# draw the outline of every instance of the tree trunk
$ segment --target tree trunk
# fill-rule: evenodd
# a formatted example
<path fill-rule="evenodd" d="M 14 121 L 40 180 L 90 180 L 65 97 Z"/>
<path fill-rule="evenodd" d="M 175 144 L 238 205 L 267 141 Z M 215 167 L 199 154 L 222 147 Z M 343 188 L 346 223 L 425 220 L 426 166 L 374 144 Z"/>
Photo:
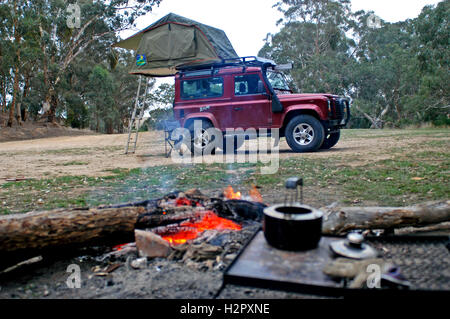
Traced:
<path fill-rule="evenodd" d="M 122 207 L 124 208 L 96 209 L 59 209 L 50 211 L 38 212 L 32 212 L 25 214 L 17 214 L 0 216 L 0 251 L 13 252 L 18 250 L 31 249 L 41 249 L 49 247 L 61 247 L 69 245 L 83 244 L 104 238 L 119 236 L 133 233 L 135 224 L 139 215 L 145 212 L 145 207 Z"/>
<path fill-rule="evenodd" d="M 21 125 L 22 125 L 22 110 L 21 106 L 22 104 L 21 102 L 17 102 L 16 105 L 16 119 L 18 124 Z"/>
<path fill-rule="evenodd" d="M 389 229 L 409 227 L 412 226 L 416 227 L 425 226 L 450 221 L 450 201 L 436 201 L 408 207 L 324 207 L 320 209 L 325 212 L 323 227 L 323 233 L 328 234 L 344 234 L 351 230 L 360 229 Z"/>
<path fill-rule="evenodd" d="M 1 112 L 4 113 L 6 112 L 6 94 L 7 96 L 6 89 L 6 84 L 4 80 L 3 79 L 0 81 L 0 85 L 1 97 L 2 97 L 1 102 Z"/>
<path fill-rule="evenodd" d="M 24 101 L 28 94 L 29 89 L 30 85 L 30 78 L 31 78 L 30 74 L 27 74 L 25 79 L 25 83 L 23 91 L 22 99 L 22 103 Z M 21 115 L 22 121 L 26 121 L 28 117 L 28 115 L 27 108 L 25 107 L 21 109 Z"/>
<path fill-rule="evenodd" d="M 17 64 L 15 68 L 15 73 L 13 91 L 13 97 L 9 112 L 9 116 L 7 125 L 12 128 L 13 119 L 14 121 L 15 106 L 17 102 L 17 98 L 19 87 L 19 69 L 18 65 L 18 61 Z M 17 56 L 20 60 L 20 51 L 17 52 L 18 56 Z"/>
<path fill-rule="evenodd" d="M 48 117 L 47 121 L 52 123 L 55 122 L 56 116 L 56 111 L 58 104 L 58 99 L 56 93 L 54 89 L 51 89 L 49 93 L 50 93 L 50 108 L 48 112 Z"/>
<path fill-rule="evenodd" d="M 8 121 L 7 126 L 12 127 L 14 116 L 15 107 L 19 88 L 19 75 L 20 55 L 21 55 L 20 51 L 20 47 L 21 37 L 18 30 L 18 20 L 17 15 L 18 17 L 17 6 L 17 1 L 14 1 L 14 5 L 13 9 L 14 19 L 13 23 L 14 27 L 14 43 L 16 46 L 16 57 L 14 75 L 13 98 L 10 109 Z"/>

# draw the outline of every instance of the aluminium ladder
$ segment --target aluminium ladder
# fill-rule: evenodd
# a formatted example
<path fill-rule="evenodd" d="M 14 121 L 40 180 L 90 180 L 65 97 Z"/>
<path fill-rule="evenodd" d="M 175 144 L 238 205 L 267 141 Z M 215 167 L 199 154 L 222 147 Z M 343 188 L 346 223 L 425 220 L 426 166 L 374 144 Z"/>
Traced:
<path fill-rule="evenodd" d="M 129 125 L 128 132 L 128 137 L 125 152 L 125 154 L 131 153 L 135 153 L 138 137 L 141 122 L 145 112 L 145 106 L 148 89 L 149 79 L 146 79 L 146 83 L 145 88 L 144 95 L 142 103 L 139 102 L 142 77 L 143 76 L 139 76 L 138 88 L 137 90 L 135 104 L 132 115 Z M 132 145 L 131 150 L 130 149 L 130 144 Z"/>

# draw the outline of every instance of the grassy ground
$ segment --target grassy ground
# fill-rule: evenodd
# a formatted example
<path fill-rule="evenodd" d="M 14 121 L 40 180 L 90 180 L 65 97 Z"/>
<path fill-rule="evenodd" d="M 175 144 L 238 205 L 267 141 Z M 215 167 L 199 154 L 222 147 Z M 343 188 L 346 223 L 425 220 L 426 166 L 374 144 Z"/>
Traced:
<path fill-rule="evenodd" d="M 305 181 L 305 201 L 311 205 L 320 206 L 339 201 L 349 205 L 407 205 L 429 200 L 448 199 L 450 192 L 449 174 L 450 160 L 450 129 L 415 129 L 378 131 L 368 130 L 343 130 L 342 141 L 352 141 L 363 144 L 375 139 L 377 147 L 368 154 L 349 152 L 340 152 L 338 143 L 335 151 L 321 152 L 324 156 L 303 156 L 287 152 L 281 156 L 278 173 L 271 175 L 261 175 L 260 170 L 262 163 L 222 164 L 159 165 L 143 168 L 120 168 L 104 171 L 102 176 L 60 176 L 0 184 L 0 214 L 5 214 L 63 207 L 95 206 L 101 204 L 110 204 L 154 198 L 174 190 L 183 190 L 196 187 L 208 194 L 217 194 L 229 184 L 244 192 L 253 184 L 259 186 L 266 202 L 271 203 L 282 201 L 284 197 L 283 183 L 289 176 L 302 176 Z M 55 166 L 82 166 L 89 162 L 89 151 L 85 160 L 69 160 Z M 63 150 L 56 151 L 68 156 L 74 153 L 72 149 L 67 149 L 67 153 Z"/>

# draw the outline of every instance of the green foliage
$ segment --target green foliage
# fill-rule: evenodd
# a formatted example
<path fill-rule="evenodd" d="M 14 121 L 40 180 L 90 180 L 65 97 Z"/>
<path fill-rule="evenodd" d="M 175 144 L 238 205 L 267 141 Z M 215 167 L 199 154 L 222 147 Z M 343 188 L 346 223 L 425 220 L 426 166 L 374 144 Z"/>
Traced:
<path fill-rule="evenodd" d="M 32 118 L 38 119 L 40 111 L 45 110 L 48 120 L 61 119 L 73 127 L 91 127 L 103 132 L 122 131 L 129 119 L 131 112 L 124 104 L 129 102 L 128 91 L 135 91 L 137 80 L 136 76 L 130 79 L 125 68 L 118 66 L 123 62 L 128 66 L 130 54 L 122 52 L 113 52 L 111 45 L 118 40 L 116 33 L 135 26 L 135 19 L 151 11 L 153 6 L 159 5 L 160 0 L 142 0 L 130 2 L 126 0 L 94 1 L 39 0 L 33 1 L 16 0 L 12 1 L 0 0 L 0 105 L 3 112 L 8 107 L 6 99 L 14 94 Z M 77 4 L 80 9 L 80 27 L 71 27 L 69 21 L 73 21 L 73 12 L 68 8 L 69 4 Z M 20 84 L 13 89 L 13 82 L 17 78 Z M 101 71 L 95 66 L 100 66 L 110 74 Z M 89 85 L 94 83 L 97 90 Z"/>
<path fill-rule="evenodd" d="M 283 14 L 281 32 L 269 34 L 258 55 L 273 59 L 279 63 L 294 62 L 294 69 L 290 72 L 292 83 L 303 92 L 326 92 L 350 96 L 353 102 L 351 127 L 397 127 L 428 122 L 438 125 L 448 125 L 450 118 L 449 28 L 450 0 L 444 0 L 433 6 L 426 6 L 417 18 L 395 23 L 382 22 L 380 28 L 369 28 L 367 21 L 371 12 L 351 12 L 351 0 L 280 0 L 273 6 Z M 50 119 L 59 118 L 72 127 L 89 128 L 108 133 L 121 132 L 128 126 L 134 104 L 135 93 L 137 89 L 137 77 L 127 73 L 135 59 L 131 53 L 110 47 L 117 39 L 116 32 L 135 26 L 135 19 L 149 12 L 160 0 L 67 1 L 63 0 L 0 0 L 0 113 L 11 109 L 11 96 L 17 96 L 16 108 L 19 104 L 30 119 L 39 119 L 44 105 L 50 107 L 45 115 Z M 151 81 L 147 101 L 150 117 L 143 129 L 156 128 L 159 120 L 171 117 L 170 107 L 174 96 L 173 85 L 164 84 L 154 90 Z M 76 2 L 80 7 L 81 28 L 70 28 L 67 23 L 71 14 L 67 4 Z M 15 78 L 20 84 L 14 88 Z"/>
<path fill-rule="evenodd" d="M 371 127 L 380 128 L 384 126 L 395 127 L 426 122 L 432 122 L 437 125 L 447 125 L 449 116 L 449 34 L 450 0 L 441 1 L 436 7 L 426 6 L 418 18 L 396 23 L 387 23 L 382 21 L 380 28 L 370 28 L 367 22 L 371 13 L 362 11 L 354 13 L 350 11 L 350 0 L 318 1 L 283 0 L 274 5 L 285 15 L 281 21 L 283 28 L 277 34 L 269 35 L 259 55 L 273 59 L 281 63 L 294 62 L 294 68 L 291 72 L 293 80 L 301 92 L 328 92 L 350 96 L 354 102 L 352 127 Z"/>
<path fill-rule="evenodd" d="M 114 102 L 112 95 L 116 88 L 111 75 L 108 70 L 97 64 L 93 69 L 89 77 L 89 87 L 92 89 L 88 92 L 87 96 L 91 104 L 91 114 L 93 114 L 96 131 L 99 131 L 100 120 L 105 121 L 106 130 L 108 133 L 112 133 L 112 127 L 115 116 L 115 110 L 111 107 Z"/>
<path fill-rule="evenodd" d="M 153 107 L 148 111 L 149 118 L 147 119 L 142 127 L 143 130 L 154 129 L 162 130 L 161 121 L 166 120 L 174 120 L 172 105 L 174 100 L 175 94 L 174 84 L 161 83 L 158 88 L 151 92 L 151 94 L 149 95 L 147 103 Z"/>
<path fill-rule="evenodd" d="M 163 128 L 161 122 L 161 121 L 166 120 L 174 120 L 173 114 L 173 110 L 170 108 L 157 108 L 149 111 L 149 116 L 150 116 L 145 122 L 145 130 L 152 129 L 162 130 Z"/>

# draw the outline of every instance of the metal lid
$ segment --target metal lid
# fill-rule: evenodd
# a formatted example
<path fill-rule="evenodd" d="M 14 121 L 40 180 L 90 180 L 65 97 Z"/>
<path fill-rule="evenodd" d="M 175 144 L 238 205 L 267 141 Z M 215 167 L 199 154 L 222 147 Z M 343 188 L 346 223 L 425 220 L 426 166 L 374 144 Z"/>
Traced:
<path fill-rule="evenodd" d="M 263 212 L 266 215 L 274 218 L 286 220 L 303 220 L 301 221 L 318 219 L 323 216 L 323 212 L 310 206 L 306 205 L 301 205 L 296 203 L 291 205 L 284 205 L 282 204 L 270 206 L 265 208 Z"/>
<path fill-rule="evenodd" d="M 364 238 L 361 234 L 357 233 L 348 233 L 346 240 L 335 241 L 330 244 L 330 249 L 338 255 L 349 258 L 356 259 L 363 259 L 374 258 L 378 256 L 378 251 L 369 245 L 364 243 L 363 242 Z"/>

